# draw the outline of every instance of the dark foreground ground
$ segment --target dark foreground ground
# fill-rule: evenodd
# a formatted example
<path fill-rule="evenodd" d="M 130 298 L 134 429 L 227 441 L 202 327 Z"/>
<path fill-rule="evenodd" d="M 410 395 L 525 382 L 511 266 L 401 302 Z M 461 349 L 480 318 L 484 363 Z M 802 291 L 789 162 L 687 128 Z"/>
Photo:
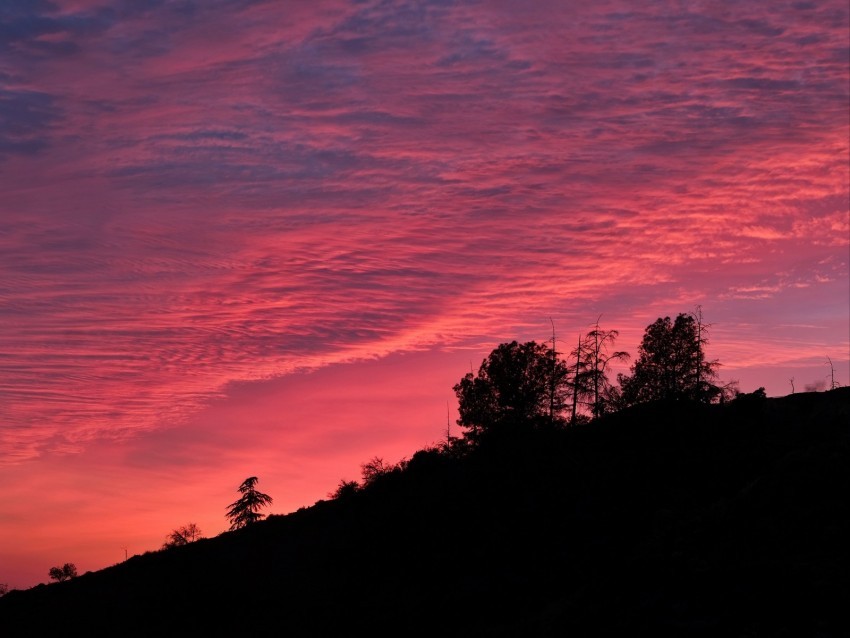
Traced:
<path fill-rule="evenodd" d="M 827 392 L 797 394 L 775 399 L 743 398 L 721 406 L 676 403 L 640 406 L 573 430 L 535 433 L 486 445 L 466 455 L 420 450 L 402 470 L 382 476 L 361 491 L 183 547 L 150 553 L 70 581 L 13 592 L 0 599 L 0 636 L 218 636 L 222 635 L 345 636 L 349 635 L 522 637 L 563 636 L 847 637 L 850 625 L 850 387 Z"/>

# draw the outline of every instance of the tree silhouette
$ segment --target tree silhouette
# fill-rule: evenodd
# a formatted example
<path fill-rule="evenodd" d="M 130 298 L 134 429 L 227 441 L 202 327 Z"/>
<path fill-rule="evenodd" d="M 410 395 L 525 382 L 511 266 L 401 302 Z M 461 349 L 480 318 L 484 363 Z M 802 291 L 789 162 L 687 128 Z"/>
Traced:
<path fill-rule="evenodd" d="M 498 345 L 483 361 L 476 376 L 469 372 L 453 387 L 459 403 L 458 425 L 469 429 L 465 436 L 478 441 L 485 433 L 502 432 L 528 424 L 560 423 L 565 405 L 565 394 L 567 371 L 566 365 L 558 360 L 553 350 L 546 345 L 532 341 L 521 344 L 515 341 Z"/>
<path fill-rule="evenodd" d="M 827 356 L 827 360 L 830 367 L 830 391 L 840 387 L 840 384 L 836 382 L 833 362 L 829 356 Z"/>
<path fill-rule="evenodd" d="M 646 328 L 639 350 L 639 357 L 631 369 L 632 375 L 618 375 L 622 394 L 622 402 L 627 405 L 662 399 L 689 399 L 707 403 L 722 397 L 723 390 L 715 384 L 719 362 L 706 360 L 703 347 L 708 343 L 706 326 L 700 312 L 690 314 L 680 313 L 673 322 L 669 317 L 659 318 Z"/>
<path fill-rule="evenodd" d="M 66 563 L 61 567 L 52 567 L 49 571 L 49 577 L 54 580 L 60 582 L 77 577 L 77 571 L 76 566 L 72 563 Z"/>
<path fill-rule="evenodd" d="M 239 529 L 260 520 L 265 516 L 258 511 L 271 504 L 274 500 L 268 495 L 260 492 L 255 489 L 258 478 L 254 476 L 248 478 L 239 486 L 238 490 L 242 495 L 238 500 L 228 506 L 227 517 L 231 523 L 230 530 Z"/>
<path fill-rule="evenodd" d="M 619 334 L 618 330 L 603 330 L 599 325 L 600 316 L 594 325 L 593 329 L 580 339 L 578 347 L 572 354 L 576 360 L 576 372 L 573 379 L 574 408 L 582 394 L 587 395 L 592 415 L 596 419 L 608 410 L 608 400 L 611 390 L 607 368 L 609 363 L 613 361 L 626 361 L 630 355 L 624 351 L 609 352 Z"/>
<path fill-rule="evenodd" d="M 585 382 L 587 378 L 585 374 L 586 364 L 586 354 L 584 350 L 584 337 L 579 333 L 577 347 L 570 352 L 571 359 L 574 363 L 571 369 L 572 375 L 572 379 L 570 385 L 572 398 L 570 424 L 575 426 L 579 417 L 578 408 L 580 400 L 586 393 L 586 389 Z"/>
<path fill-rule="evenodd" d="M 390 463 L 385 462 L 381 457 L 376 456 L 365 463 L 361 464 L 361 475 L 365 486 L 375 482 L 378 478 L 391 472 L 398 467 Z"/>
<path fill-rule="evenodd" d="M 202 538 L 202 533 L 199 527 L 194 523 L 190 523 L 173 530 L 166 536 L 166 540 L 163 545 L 163 549 L 181 546 Z"/>
<path fill-rule="evenodd" d="M 333 492 L 329 492 L 327 496 L 332 499 L 339 499 L 346 498 L 358 492 L 361 488 L 360 484 L 356 481 L 350 481 L 343 479 L 341 479 L 338 484 L 337 488 Z"/>

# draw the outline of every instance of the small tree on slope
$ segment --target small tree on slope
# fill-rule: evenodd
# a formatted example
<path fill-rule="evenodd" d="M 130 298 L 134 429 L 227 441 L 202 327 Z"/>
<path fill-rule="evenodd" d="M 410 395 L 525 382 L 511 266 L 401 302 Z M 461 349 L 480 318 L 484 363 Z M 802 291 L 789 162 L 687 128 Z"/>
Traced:
<path fill-rule="evenodd" d="M 66 563 L 61 567 L 54 567 L 50 568 L 49 573 L 50 578 L 59 582 L 61 582 L 77 577 L 77 567 L 72 563 Z"/>
<path fill-rule="evenodd" d="M 231 524 L 230 530 L 238 529 L 261 520 L 264 516 L 259 510 L 271 504 L 274 500 L 268 495 L 260 492 L 255 489 L 258 477 L 249 477 L 240 485 L 238 489 L 242 496 L 236 501 L 228 506 L 227 517 Z"/>

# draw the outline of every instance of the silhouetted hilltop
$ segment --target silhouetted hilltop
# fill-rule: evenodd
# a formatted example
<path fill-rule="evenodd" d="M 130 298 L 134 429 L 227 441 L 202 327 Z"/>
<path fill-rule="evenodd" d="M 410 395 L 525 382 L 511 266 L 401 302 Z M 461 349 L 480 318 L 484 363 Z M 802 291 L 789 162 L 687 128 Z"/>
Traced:
<path fill-rule="evenodd" d="M 4 637 L 67 634 L 122 636 L 218 635 L 349 636 L 366 632 L 397 636 L 847 636 L 850 578 L 850 387 L 827 392 L 794 394 L 779 399 L 744 395 L 729 403 L 711 405 L 678 401 L 643 404 L 567 430 L 539 431 L 491 438 L 462 453 L 459 447 L 418 451 L 402 468 L 382 474 L 361 489 L 209 539 L 145 555 L 66 582 L 11 592 L 0 600 L 0 632 Z"/>

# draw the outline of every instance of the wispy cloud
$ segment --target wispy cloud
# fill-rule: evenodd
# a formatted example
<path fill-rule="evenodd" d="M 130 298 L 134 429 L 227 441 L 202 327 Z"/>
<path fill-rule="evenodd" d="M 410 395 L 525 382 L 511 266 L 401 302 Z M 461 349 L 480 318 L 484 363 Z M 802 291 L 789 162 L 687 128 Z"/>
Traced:
<path fill-rule="evenodd" d="M 0 383 L 3 461 L 17 461 L 183 422 L 238 381 L 262 379 L 337 362 L 442 344 L 454 347 L 529 329 L 552 315 L 575 327 L 600 310 L 636 324 L 678 302 L 709 301 L 734 325 L 738 313 L 758 314 L 758 325 L 796 321 L 795 296 L 806 287 L 823 314 L 842 315 L 831 341 L 846 349 L 848 176 L 848 10 L 844 3 L 591 3 L 583 5 L 456 2 L 150 3 L 77 1 L 15 4 L 0 16 L 0 178 L 4 195 L 0 207 Z M 763 330 L 741 321 L 731 340 L 760 343 Z M 766 299 L 778 300 L 769 310 L 740 309 Z"/>

